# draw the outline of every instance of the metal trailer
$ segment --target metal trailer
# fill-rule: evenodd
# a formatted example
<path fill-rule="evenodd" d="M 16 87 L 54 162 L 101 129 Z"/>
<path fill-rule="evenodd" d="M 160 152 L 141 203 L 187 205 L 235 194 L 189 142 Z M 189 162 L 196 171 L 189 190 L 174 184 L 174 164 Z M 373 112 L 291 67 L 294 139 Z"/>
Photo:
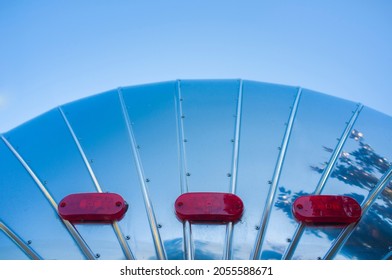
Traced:
<path fill-rule="evenodd" d="M 242 80 L 179 80 L 120 88 L 60 106 L 2 135 L 0 145 L 0 259 L 306 259 L 391 259 L 392 245 L 392 165 L 392 118 L 365 106 L 303 88 Z M 196 223 L 179 220 L 174 211 L 176 199 L 183 193 L 212 192 L 235 194 L 243 200 L 244 211 L 239 221 L 224 223 Z M 129 208 L 123 219 L 105 223 L 74 223 L 59 216 L 59 202 L 70 193 L 118 193 L 127 201 Z M 361 220 L 348 224 L 309 225 L 295 219 L 291 210 L 295 198 L 310 195 L 344 195 L 355 199 L 362 208 Z"/>

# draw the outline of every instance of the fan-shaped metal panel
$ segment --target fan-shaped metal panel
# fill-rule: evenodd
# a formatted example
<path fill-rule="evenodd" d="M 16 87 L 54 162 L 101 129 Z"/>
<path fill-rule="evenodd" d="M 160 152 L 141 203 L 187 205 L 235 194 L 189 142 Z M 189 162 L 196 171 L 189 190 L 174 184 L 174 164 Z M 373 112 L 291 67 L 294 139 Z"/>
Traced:
<path fill-rule="evenodd" d="M 239 80 L 183 80 L 120 88 L 58 107 L 2 135 L 0 145 L 0 259 L 277 259 L 389 259 L 392 247 L 391 191 L 392 118 L 356 103 L 301 88 Z M 174 211 L 174 201 L 185 192 L 219 192 L 236 193 L 243 201 L 245 210 L 240 222 L 225 224 L 196 224 L 177 220 Z M 325 194 L 346 195 L 358 200 L 363 210 L 363 217 L 358 223 L 345 226 L 306 226 L 297 222 L 291 211 L 292 202 L 298 197 L 307 194 Z M 114 192 L 122 195 L 129 205 L 129 210 L 122 220 L 106 224 L 78 223 L 73 224 L 60 218 L 56 206 L 66 195 L 82 192 Z"/>

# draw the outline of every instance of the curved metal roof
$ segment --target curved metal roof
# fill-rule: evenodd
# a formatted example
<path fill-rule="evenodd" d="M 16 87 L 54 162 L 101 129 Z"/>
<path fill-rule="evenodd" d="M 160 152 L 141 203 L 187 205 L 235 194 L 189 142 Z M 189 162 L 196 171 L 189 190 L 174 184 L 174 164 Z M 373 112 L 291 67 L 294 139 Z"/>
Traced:
<path fill-rule="evenodd" d="M 120 88 L 58 107 L 2 135 L 0 145 L 0 259 L 281 259 L 377 259 L 390 258 L 392 247 L 392 206 L 391 169 L 392 118 L 360 104 L 301 88 L 241 80 L 181 80 Z M 233 192 L 243 199 L 245 210 L 240 222 L 219 225 L 182 223 L 174 215 L 174 202 L 183 192 Z M 130 205 L 124 220 L 110 224 L 73 224 L 60 218 L 56 206 L 65 195 L 81 192 L 112 192 L 121 194 Z M 291 208 L 294 199 L 305 194 L 333 194 L 350 196 L 361 204 L 363 215 L 359 222 L 348 226 L 305 226 L 294 219 Z"/>

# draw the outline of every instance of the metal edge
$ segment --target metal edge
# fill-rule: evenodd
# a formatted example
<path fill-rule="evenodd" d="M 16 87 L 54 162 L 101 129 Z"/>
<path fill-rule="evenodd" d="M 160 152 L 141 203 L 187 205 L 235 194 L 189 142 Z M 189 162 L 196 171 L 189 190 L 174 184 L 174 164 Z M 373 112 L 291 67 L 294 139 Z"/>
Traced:
<path fill-rule="evenodd" d="M 236 193 L 237 180 L 238 166 L 239 150 L 240 138 L 241 125 L 242 111 L 243 87 L 243 82 L 241 78 L 239 81 L 239 87 L 236 112 L 236 116 L 234 136 L 234 143 L 232 157 L 231 179 L 230 184 L 230 192 L 234 194 Z M 232 258 L 232 248 L 233 226 L 234 228 L 233 222 L 229 222 L 226 228 L 225 242 L 224 247 L 223 259 L 227 260 Z"/>
<path fill-rule="evenodd" d="M 103 191 L 88 160 L 83 148 L 78 139 L 75 132 L 74 132 L 73 128 L 65 114 L 61 106 L 57 108 L 61 114 L 64 121 L 75 143 L 88 171 L 93 182 L 97 192 L 102 193 Z M 116 235 L 122 249 L 127 259 L 131 260 L 135 259 L 130 248 L 125 240 L 124 235 L 121 230 L 116 220 L 112 224 L 113 229 Z"/>
<path fill-rule="evenodd" d="M 273 202 L 276 192 L 280 177 L 289 141 L 295 119 L 299 104 L 302 91 L 302 88 L 299 87 L 289 118 L 286 129 L 283 139 L 278 158 L 275 168 L 271 185 L 265 206 L 260 224 L 259 229 L 253 251 L 251 255 L 251 259 L 257 260 L 259 256 L 262 244 L 263 244 L 265 233 L 267 228 Z"/>
<path fill-rule="evenodd" d="M 136 139 L 134 135 L 128 111 L 126 107 L 121 87 L 117 89 L 119 100 L 120 100 L 123 117 L 125 121 L 130 142 L 138 175 L 143 197 L 148 218 L 153 239 L 157 255 L 160 260 L 164 260 L 167 259 L 166 254 L 158 228 L 155 216 L 155 214 L 150 197 L 148 189 L 140 155 L 137 149 Z"/>
<path fill-rule="evenodd" d="M 42 258 L 31 248 L 13 231 L 6 225 L 5 226 L 4 222 L 0 221 L 0 230 L 1 230 L 18 246 L 30 259 L 37 260 L 41 260 Z"/>
<path fill-rule="evenodd" d="M 183 112 L 182 103 L 183 99 L 181 93 L 181 81 L 177 80 L 176 86 L 175 107 L 176 111 L 177 127 L 178 144 L 180 175 L 180 179 L 181 193 L 188 193 L 188 183 L 186 173 L 187 173 L 186 156 L 185 140 L 184 123 L 184 116 Z M 184 249 L 184 259 L 189 260 L 193 260 L 194 258 L 193 241 L 192 236 L 191 225 L 189 221 L 185 221 L 183 225 Z"/>
<path fill-rule="evenodd" d="M 58 208 L 57 204 L 51 195 L 34 172 L 22 157 L 16 150 L 8 140 L 1 134 L 1 138 L 6 145 L 33 179 L 40 190 L 51 205 L 57 214 L 60 219 L 64 224 L 75 241 L 87 259 L 95 259 L 95 257 L 91 250 L 72 224 L 66 220 L 62 219 L 58 212 Z"/>
<path fill-rule="evenodd" d="M 357 108 L 354 112 L 346 126 L 345 130 L 340 138 L 338 143 L 334 150 L 333 154 L 332 154 L 328 164 L 323 173 L 313 194 L 318 196 L 322 191 L 337 161 L 345 143 L 348 138 L 357 119 L 363 107 L 363 104 L 358 104 Z M 297 228 L 291 240 L 292 240 L 284 254 L 283 253 L 282 259 L 286 260 L 291 259 L 294 253 L 300 239 L 301 238 L 305 228 L 305 225 L 302 223 L 300 223 Z"/>
<path fill-rule="evenodd" d="M 384 189 L 392 179 L 392 165 L 388 170 L 380 179 L 374 188 L 369 194 L 366 200 L 361 204 L 362 212 L 361 219 L 357 222 L 349 225 L 342 230 L 337 238 L 335 239 L 330 248 L 323 258 L 324 260 L 328 260 L 334 258 L 336 254 L 342 247 L 346 242 L 353 232 L 357 227 L 360 222 L 377 198 L 378 196 Z"/>

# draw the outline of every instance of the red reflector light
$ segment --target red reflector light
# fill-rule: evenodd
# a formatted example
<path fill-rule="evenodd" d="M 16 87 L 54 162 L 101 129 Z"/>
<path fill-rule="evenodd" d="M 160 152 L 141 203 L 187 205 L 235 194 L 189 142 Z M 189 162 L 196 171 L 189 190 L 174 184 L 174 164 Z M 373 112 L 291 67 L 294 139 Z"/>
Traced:
<path fill-rule="evenodd" d="M 200 193 L 186 193 L 179 196 L 175 203 L 175 210 L 178 218 L 183 221 L 198 222 L 221 223 L 225 223 L 238 221 L 242 215 L 244 206 L 242 200 L 236 195 L 229 193 L 198 192 Z"/>
<path fill-rule="evenodd" d="M 361 216 L 361 207 L 355 199 L 345 196 L 321 195 L 310 195 L 308 196 L 301 196 L 295 200 L 292 208 L 294 216 L 298 221 L 306 223 L 331 224 L 347 224 L 355 222 L 359 220 Z"/>
<path fill-rule="evenodd" d="M 90 221 L 99 222 L 107 222 L 119 220 L 124 216 L 128 208 L 128 205 L 120 195 L 113 193 L 80 193 L 69 195 L 62 199 L 58 206 L 59 215 L 64 219 L 74 222 L 85 222 L 83 221 L 92 222 Z"/>

